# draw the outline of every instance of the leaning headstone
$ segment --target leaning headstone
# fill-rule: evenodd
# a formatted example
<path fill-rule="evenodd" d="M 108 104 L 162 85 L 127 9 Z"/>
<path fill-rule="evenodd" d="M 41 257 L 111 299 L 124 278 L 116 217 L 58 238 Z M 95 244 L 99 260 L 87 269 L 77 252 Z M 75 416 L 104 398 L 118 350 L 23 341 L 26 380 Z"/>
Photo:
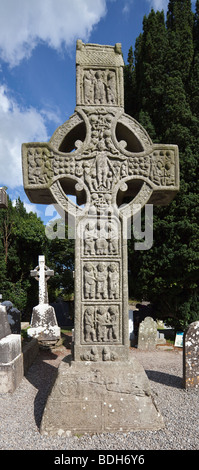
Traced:
<path fill-rule="evenodd" d="M 194 388 L 199 390 L 199 320 L 190 324 L 187 330 L 184 335 L 183 356 L 183 384 L 186 389 Z"/>
<path fill-rule="evenodd" d="M 42 422 L 41 431 L 48 434 L 63 434 L 68 431 L 73 433 L 147 429 L 156 429 L 162 427 L 162 419 L 152 401 L 147 377 L 142 368 L 136 361 L 129 360 L 128 274 L 127 267 L 127 243 L 128 221 L 146 203 L 167 204 L 178 191 L 178 148 L 174 145 L 153 144 L 146 131 L 131 117 L 124 114 L 123 71 L 124 63 L 120 44 L 113 46 L 84 44 L 78 39 L 76 58 L 77 73 L 76 86 L 77 105 L 73 116 L 55 131 L 49 143 L 30 143 L 22 145 L 24 187 L 32 202 L 43 203 L 57 203 L 67 214 L 71 225 L 75 220 L 75 332 L 73 360 L 61 362 L 58 377 L 47 403 Z M 76 194 L 78 206 L 73 205 L 68 198 L 68 194 Z M 70 396 L 70 406 L 65 406 Z"/>
<path fill-rule="evenodd" d="M 12 393 L 20 383 L 22 379 L 23 375 L 23 356 L 21 350 L 21 336 L 18 334 L 11 334 L 11 330 L 8 321 L 6 307 L 1 305 L 0 306 L 0 393 Z"/>
<path fill-rule="evenodd" d="M 31 325 L 27 332 L 28 336 L 32 337 L 37 338 L 39 342 L 44 346 L 50 346 L 56 343 L 60 338 L 60 327 L 58 326 L 54 308 L 48 304 L 48 299 L 47 282 L 49 278 L 54 275 L 54 271 L 49 269 L 45 264 L 45 258 L 42 254 L 39 257 L 39 263 L 37 267 L 33 270 L 31 270 L 31 276 L 37 280 L 39 284 L 39 304 L 33 308 L 31 320 Z"/>
<path fill-rule="evenodd" d="M 138 343 L 138 349 L 145 350 L 152 350 L 156 348 L 157 340 L 157 323 L 150 317 L 146 317 L 144 321 L 141 322 L 139 326 Z"/>
<path fill-rule="evenodd" d="M 11 333 L 16 334 L 21 334 L 21 312 L 15 307 L 11 301 L 4 301 L 0 304 L 4 306 L 5 306 L 7 311 L 8 321 L 10 325 L 11 331 Z"/>

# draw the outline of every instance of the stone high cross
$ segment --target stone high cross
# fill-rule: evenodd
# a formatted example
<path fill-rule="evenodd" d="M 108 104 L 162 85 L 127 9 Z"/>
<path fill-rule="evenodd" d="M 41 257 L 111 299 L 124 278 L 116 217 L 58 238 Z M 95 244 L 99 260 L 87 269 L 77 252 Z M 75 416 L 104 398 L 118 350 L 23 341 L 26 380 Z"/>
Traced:
<path fill-rule="evenodd" d="M 121 48 L 121 44 L 117 43 L 114 47 L 91 44 L 85 44 L 78 39 L 76 55 L 76 109 L 70 119 L 58 128 L 48 143 L 30 143 L 22 145 L 24 188 L 31 202 L 45 204 L 58 203 L 70 217 L 76 215 L 75 280 L 75 332 L 74 361 L 127 361 L 129 346 L 128 315 L 127 241 L 124 235 L 127 217 L 133 215 L 134 204 L 140 204 L 142 208 L 147 203 L 165 205 L 172 200 L 179 188 L 178 146 L 174 145 L 153 144 L 148 134 L 136 120 L 124 113 L 123 72 L 124 65 Z M 76 195 L 78 208 L 67 199 L 69 194 Z"/>
<path fill-rule="evenodd" d="M 30 271 L 30 275 L 36 279 L 39 283 L 39 304 L 48 304 L 48 298 L 47 283 L 48 279 L 52 276 L 54 276 L 54 271 L 48 268 L 45 264 L 45 256 L 41 255 L 39 255 L 38 260 L 39 264 L 38 265 L 35 269 Z"/>
<path fill-rule="evenodd" d="M 8 207 L 8 201 L 7 194 L 5 189 L 1 187 L 0 190 L 0 208 L 5 209 L 9 208 Z"/>

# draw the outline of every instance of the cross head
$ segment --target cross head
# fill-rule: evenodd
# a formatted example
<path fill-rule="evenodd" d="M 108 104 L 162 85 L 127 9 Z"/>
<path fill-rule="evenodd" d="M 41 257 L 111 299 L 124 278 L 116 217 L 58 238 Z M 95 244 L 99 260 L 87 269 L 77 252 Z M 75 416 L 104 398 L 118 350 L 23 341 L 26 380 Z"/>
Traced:
<path fill-rule="evenodd" d="M 35 269 L 30 271 L 30 275 L 36 279 L 39 283 L 39 304 L 48 304 L 48 298 L 47 281 L 48 281 L 50 277 L 54 275 L 54 271 L 48 268 L 45 264 L 45 256 L 41 255 L 39 255 L 38 260 L 39 264 L 38 265 Z"/>
<path fill-rule="evenodd" d="M 24 188 L 31 202 L 45 204 L 58 203 L 67 214 L 76 218 L 75 275 L 75 334 L 74 357 L 75 361 L 118 361 L 127 359 L 129 342 L 128 325 L 128 307 L 127 242 L 123 232 L 127 219 L 133 216 L 135 204 L 144 207 L 146 203 L 162 205 L 168 204 L 172 200 L 179 188 L 178 146 L 174 145 L 154 144 L 145 129 L 134 119 L 124 113 L 123 61 L 121 45 L 109 46 L 85 44 L 78 39 L 76 55 L 76 109 L 70 119 L 58 128 L 48 143 L 30 143 L 22 145 Z M 70 203 L 68 195 L 76 195 L 77 205 Z"/>

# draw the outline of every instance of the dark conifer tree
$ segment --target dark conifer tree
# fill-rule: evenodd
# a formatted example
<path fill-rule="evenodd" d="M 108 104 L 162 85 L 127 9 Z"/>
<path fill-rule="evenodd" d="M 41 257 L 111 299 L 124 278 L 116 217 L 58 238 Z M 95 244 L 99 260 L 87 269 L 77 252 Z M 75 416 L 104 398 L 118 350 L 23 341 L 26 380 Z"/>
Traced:
<path fill-rule="evenodd" d="M 195 18 L 191 8 L 191 0 L 170 0 L 168 6 L 167 20 L 165 25 L 163 12 L 156 13 L 152 10 L 148 17 L 144 17 L 143 24 L 143 32 L 136 41 L 135 54 L 135 64 L 132 73 L 135 78 L 133 83 L 134 91 L 137 100 L 131 109 L 132 115 L 144 125 L 154 141 L 162 143 L 173 143 L 179 145 L 181 182 L 180 191 L 173 201 L 167 207 L 154 207 L 154 244 L 151 250 L 143 252 L 133 250 L 134 241 L 129 242 L 130 291 L 132 296 L 139 299 L 144 298 L 153 302 L 156 306 L 157 316 L 173 317 L 173 323 L 178 327 L 184 328 L 189 322 L 199 319 L 199 229 L 198 225 L 199 217 L 199 196 L 198 191 L 199 159 L 198 155 L 199 141 L 199 38 L 199 0 L 197 0 Z"/>

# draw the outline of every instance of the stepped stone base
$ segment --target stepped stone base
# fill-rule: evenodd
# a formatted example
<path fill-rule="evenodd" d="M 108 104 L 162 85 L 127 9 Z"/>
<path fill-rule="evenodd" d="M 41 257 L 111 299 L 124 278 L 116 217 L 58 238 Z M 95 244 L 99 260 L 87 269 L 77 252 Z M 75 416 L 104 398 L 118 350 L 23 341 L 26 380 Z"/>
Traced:
<path fill-rule="evenodd" d="M 67 357 L 62 362 L 59 367 L 57 378 L 47 401 L 42 420 L 40 432 L 44 435 L 55 435 L 66 436 L 75 434 L 113 432 L 121 431 L 121 432 L 141 430 L 157 430 L 163 427 L 163 419 L 153 402 L 148 379 L 143 368 L 137 361 L 115 362 L 74 362 Z"/>
<path fill-rule="evenodd" d="M 0 356 L 1 360 L 0 365 L 0 393 L 4 394 L 5 393 L 13 393 L 17 387 L 20 383 L 23 377 L 23 355 L 21 352 L 21 336 L 19 335 L 11 334 L 0 340 Z"/>
<path fill-rule="evenodd" d="M 53 307 L 47 304 L 40 304 L 33 308 L 31 323 L 31 327 L 27 331 L 28 336 L 35 338 L 41 343 L 56 343 L 60 339 L 61 333 L 60 327 L 58 326 L 56 318 L 55 311 Z"/>

